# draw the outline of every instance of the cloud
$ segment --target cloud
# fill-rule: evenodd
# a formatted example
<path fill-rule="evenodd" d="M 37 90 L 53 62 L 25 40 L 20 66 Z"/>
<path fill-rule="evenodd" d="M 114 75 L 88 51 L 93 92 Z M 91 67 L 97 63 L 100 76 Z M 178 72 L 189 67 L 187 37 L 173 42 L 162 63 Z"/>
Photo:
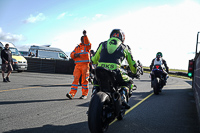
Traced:
<path fill-rule="evenodd" d="M 28 44 L 30 43 L 26 44 L 20 45 L 16 45 L 19 51 L 28 51 L 30 47 L 30 46 L 34 45 L 39 46 L 41 46 L 41 44 L 33 43 Z"/>
<path fill-rule="evenodd" d="M 70 17 L 74 15 L 67 12 L 65 12 L 63 13 L 59 15 L 58 15 L 57 19 L 61 19 L 65 17 L 66 16 Z"/>
<path fill-rule="evenodd" d="M 66 15 L 66 16 L 70 16 L 70 17 L 75 15 L 67 12 Z"/>
<path fill-rule="evenodd" d="M 56 18 L 58 19 L 62 19 L 66 14 L 67 13 L 63 13 L 61 14 Z"/>
<path fill-rule="evenodd" d="M 92 19 L 92 20 L 96 20 L 106 16 L 107 15 L 100 14 L 96 14 Z"/>
<path fill-rule="evenodd" d="M 4 33 L 1 27 L 0 28 L 0 40 L 11 42 L 20 41 L 24 39 L 23 35 L 19 35 L 8 33 Z"/>
<path fill-rule="evenodd" d="M 90 19 L 86 16 L 82 17 L 77 17 L 73 20 L 78 21 L 84 20 L 88 20 Z"/>
<path fill-rule="evenodd" d="M 91 17 L 86 16 L 82 17 L 77 17 L 73 20 L 78 21 L 84 20 L 88 21 L 92 20 L 95 21 L 99 19 L 107 17 L 106 15 L 102 14 L 96 14 L 95 16 Z"/>
<path fill-rule="evenodd" d="M 128 44 L 131 48 L 134 59 L 138 60 L 139 59 L 143 65 L 148 66 L 150 65 L 153 58 L 155 58 L 157 52 L 160 51 L 162 52 L 170 68 L 187 69 L 188 65 L 188 60 L 194 58 L 194 54 L 187 54 L 190 52 L 195 51 L 196 45 L 196 35 L 200 28 L 200 19 L 199 15 L 200 9 L 200 4 L 192 1 L 187 0 L 177 5 L 165 5 L 153 7 L 148 7 L 135 11 L 130 12 L 124 15 L 120 16 L 116 18 L 103 21 L 97 21 L 92 25 L 87 26 L 82 28 L 86 29 L 89 39 L 92 44 L 92 49 L 96 50 L 100 42 L 107 40 L 112 29 L 118 28 L 122 29 L 125 33 L 126 37 L 125 44 Z M 71 51 L 75 48 L 76 44 L 80 44 L 80 38 L 82 35 L 82 29 L 77 31 L 63 33 L 57 36 L 52 44 L 56 47 L 59 47 L 65 51 Z M 97 19 L 103 16 L 101 15 L 95 15 Z"/>
<path fill-rule="evenodd" d="M 23 21 L 25 23 L 34 23 L 40 21 L 44 21 L 46 18 L 44 14 L 43 13 L 39 13 L 37 16 L 33 16 L 31 13 L 30 17 Z"/>

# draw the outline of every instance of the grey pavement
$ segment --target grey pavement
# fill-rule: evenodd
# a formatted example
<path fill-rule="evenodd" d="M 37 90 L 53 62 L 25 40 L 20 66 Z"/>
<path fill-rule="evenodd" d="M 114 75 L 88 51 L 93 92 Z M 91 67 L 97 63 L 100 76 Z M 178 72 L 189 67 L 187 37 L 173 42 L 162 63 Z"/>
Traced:
<path fill-rule="evenodd" d="M 81 133 L 89 133 L 87 122 L 87 117 L 86 112 L 87 112 L 90 99 L 90 96 L 86 100 L 78 99 L 81 95 L 81 87 L 80 85 L 78 91 L 73 101 L 66 98 L 66 93 L 70 91 L 71 84 L 73 80 L 73 75 L 59 74 L 35 73 L 25 72 L 19 73 L 15 72 L 10 77 L 11 83 L 4 83 L 0 79 L 0 132 L 5 133 Z M 191 86 L 191 81 L 183 79 L 171 77 L 168 80 L 167 86 L 165 87 L 160 95 L 152 95 L 146 99 L 152 92 L 152 88 L 150 88 L 150 83 L 149 74 L 144 74 L 141 78 L 141 80 L 133 80 L 138 87 L 131 98 L 130 103 L 132 107 L 142 100 L 145 100 L 127 113 L 122 121 L 117 121 L 111 124 L 107 132 L 110 133 L 119 133 L 123 132 L 134 133 L 199 133 L 199 127 L 197 113 L 193 93 Z M 90 84 L 89 93 L 90 94 L 92 86 Z"/>

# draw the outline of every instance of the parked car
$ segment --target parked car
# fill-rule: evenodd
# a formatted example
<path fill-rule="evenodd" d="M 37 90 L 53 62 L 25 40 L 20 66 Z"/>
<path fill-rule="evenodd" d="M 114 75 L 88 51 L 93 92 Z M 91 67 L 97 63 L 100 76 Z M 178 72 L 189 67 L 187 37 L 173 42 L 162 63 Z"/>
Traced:
<path fill-rule="evenodd" d="M 28 64 L 27 65 L 27 60 L 22 56 L 14 44 L 9 42 L 0 42 L 0 55 L 1 53 L 1 52 L 4 48 L 6 44 L 9 44 L 9 49 L 10 49 L 12 53 L 13 63 L 14 61 L 13 68 L 13 69 L 19 72 L 26 70 L 27 70 Z M 0 67 L 2 64 L 2 60 L 0 57 Z"/>

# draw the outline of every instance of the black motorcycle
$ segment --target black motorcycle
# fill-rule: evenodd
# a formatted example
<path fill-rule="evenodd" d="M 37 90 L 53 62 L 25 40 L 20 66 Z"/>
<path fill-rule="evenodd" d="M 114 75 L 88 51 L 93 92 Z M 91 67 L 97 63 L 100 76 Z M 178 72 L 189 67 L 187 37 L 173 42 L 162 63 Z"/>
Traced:
<path fill-rule="evenodd" d="M 110 123 L 116 118 L 119 120 L 122 120 L 125 114 L 125 110 L 126 110 L 122 103 L 123 100 L 128 101 L 132 93 L 133 92 L 128 92 L 131 90 L 128 90 L 124 91 L 121 87 L 116 80 L 116 72 L 102 67 L 97 67 L 95 70 L 95 76 L 100 86 L 100 91 L 93 95 L 90 102 L 88 113 L 88 123 L 89 129 L 91 133 L 101 133 L 105 132 L 108 128 Z M 128 94 L 123 94 L 125 93 L 130 93 Z"/>
<path fill-rule="evenodd" d="M 151 87 L 153 88 L 154 92 L 154 94 L 158 95 L 159 93 L 160 91 L 161 93 L 162 89 L 166 83 L 166 79 L 165 78 L 167 74 L 166 74 L 161 66 L 162 65 L 156 65 L 154 66 L 153 67 L 151 74 L 150 72 L 151 78 Z"/>

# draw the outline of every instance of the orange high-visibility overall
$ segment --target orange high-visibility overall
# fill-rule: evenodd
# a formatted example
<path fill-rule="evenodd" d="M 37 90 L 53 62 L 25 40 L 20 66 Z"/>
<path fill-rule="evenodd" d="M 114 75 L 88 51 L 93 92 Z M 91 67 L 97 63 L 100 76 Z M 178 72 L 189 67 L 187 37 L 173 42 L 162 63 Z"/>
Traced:
<path fill-rule="evenodd" d="M 71 54 L 70 56 L 74 61 L 76 65 L 73 73 L 74 76 L 74 80 L 71 87 L 71 91 L 68 93 L 70 94 L 74 97 L 77 91 L 78 87 L 79 79 L 82 74 L 82 95 L 87 96 L 88 94 L 89 88 L 89 84 L 88 80 L 89 76 L 89 69 L 90 57 L 90 53 L 91 45 L 89 41 L 87 36 L 84 36 L 84 44 L 80 43 L 74 50 Z M 74 57 L 74 53 L 75 55 L 76 53 L 80 54 L 80 57 Z"/>

